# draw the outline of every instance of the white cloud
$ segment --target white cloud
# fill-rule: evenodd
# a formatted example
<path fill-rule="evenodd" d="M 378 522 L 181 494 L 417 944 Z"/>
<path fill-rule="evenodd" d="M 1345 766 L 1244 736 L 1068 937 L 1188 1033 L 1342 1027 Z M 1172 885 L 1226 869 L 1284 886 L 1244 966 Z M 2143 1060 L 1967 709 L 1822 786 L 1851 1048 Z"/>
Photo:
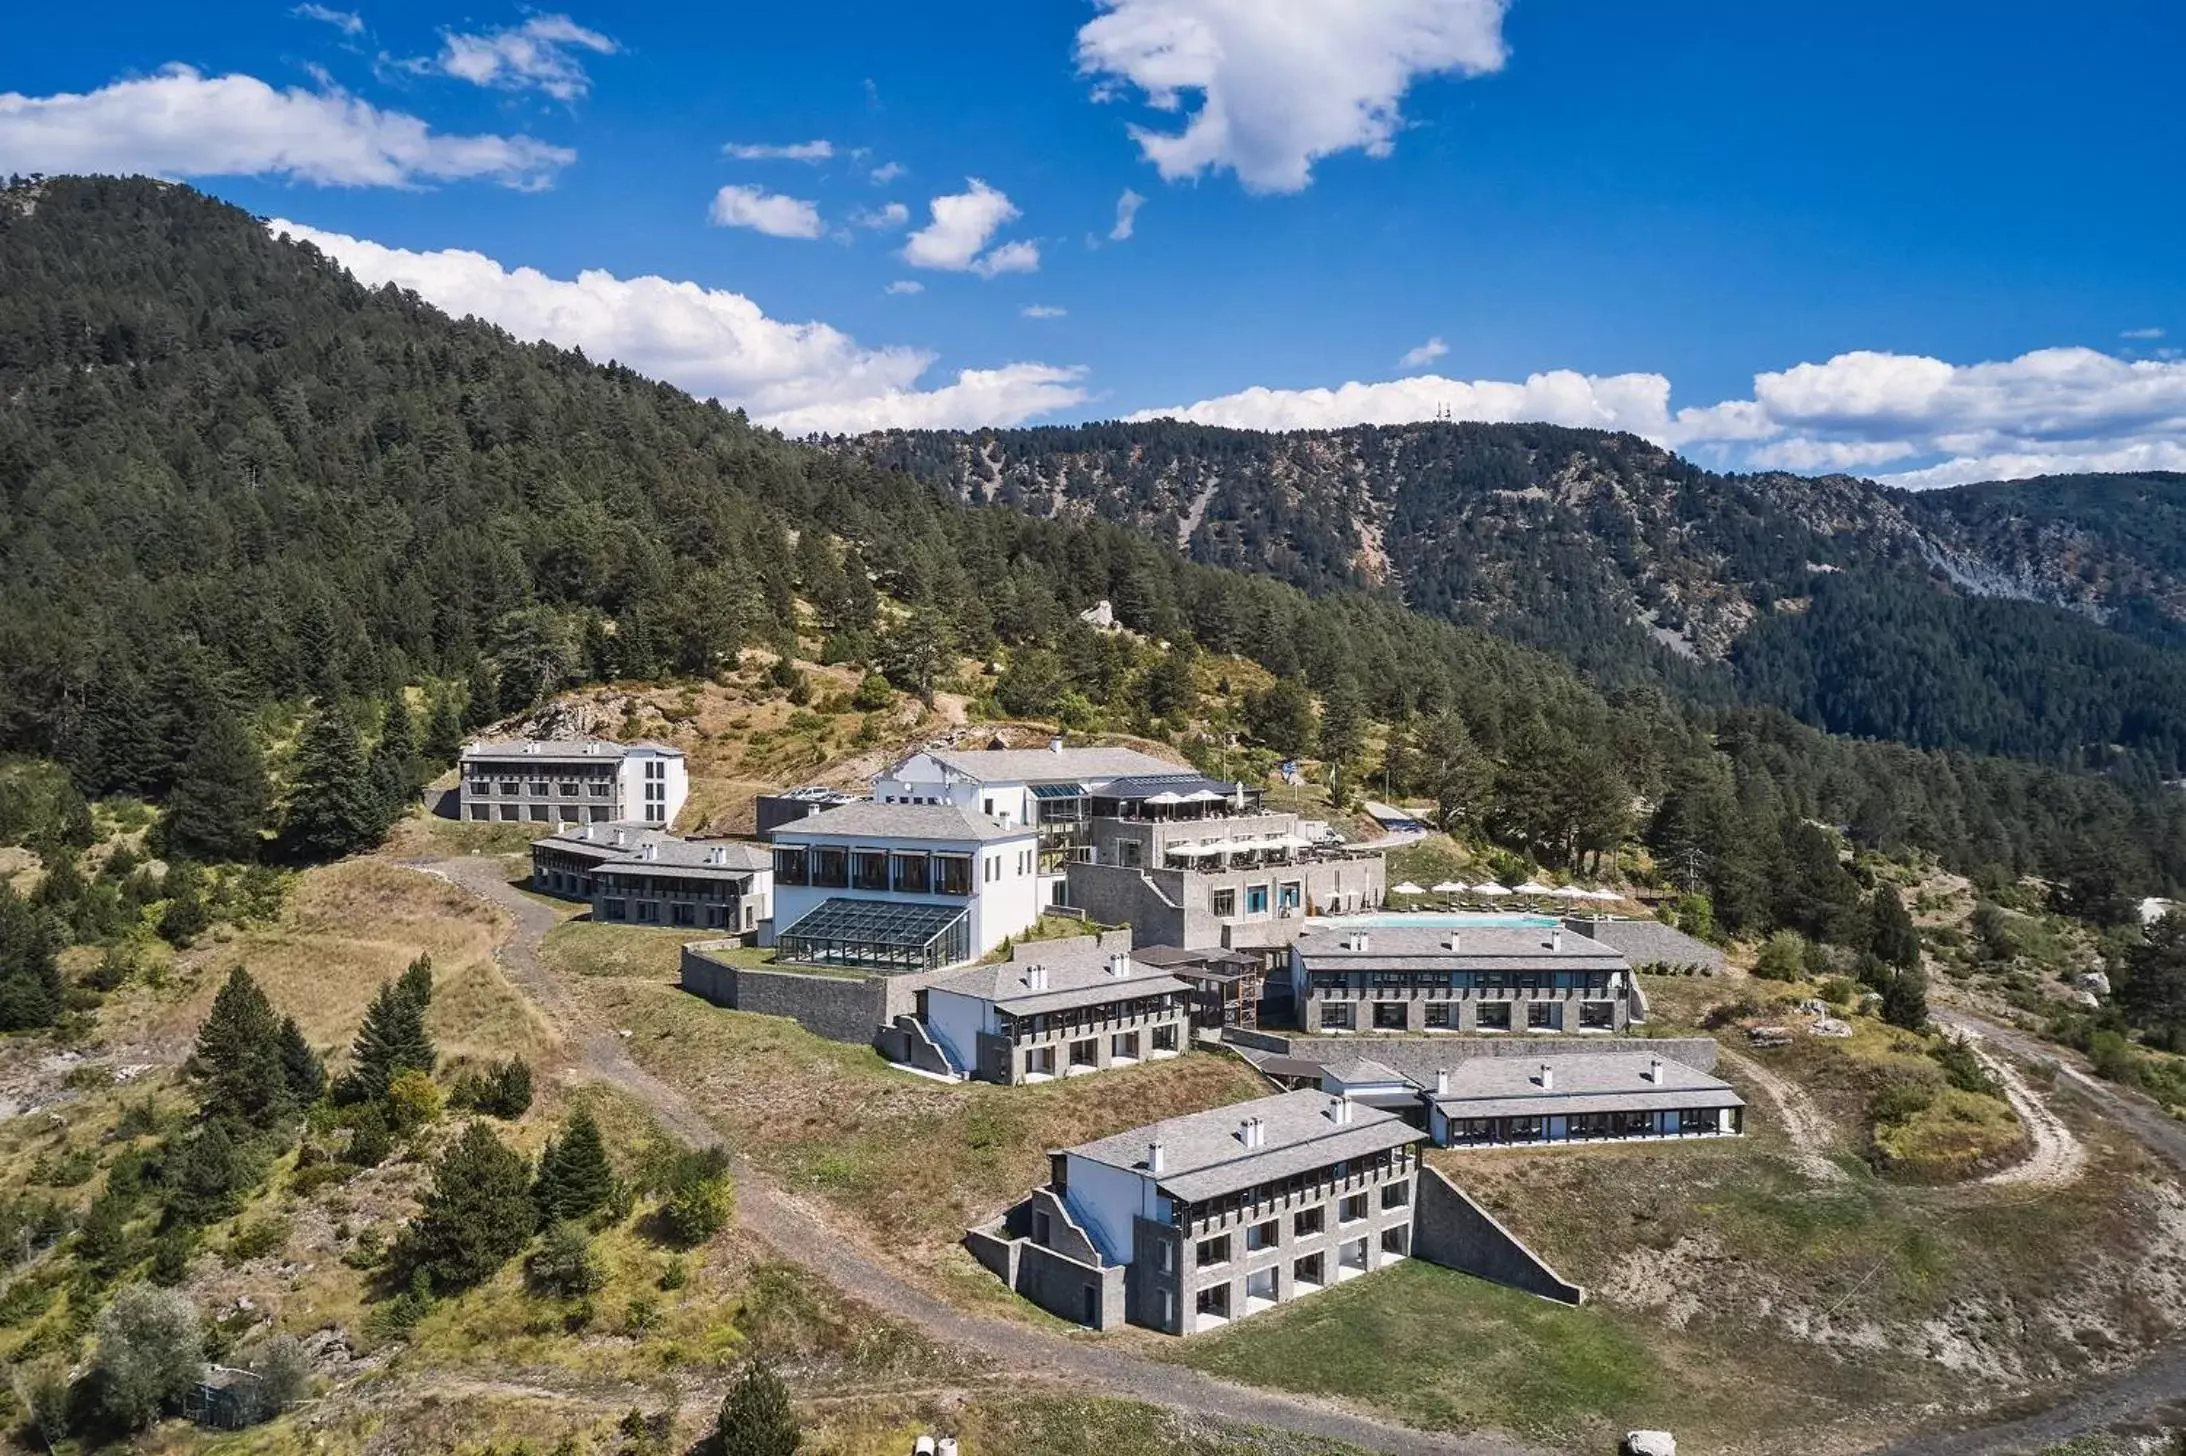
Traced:
<path fill-rule="evenodd" d="M 917 386 L 935 360 L 928 351 L 904 347 L 867 348 L 824 322 L 793 323 L 770 318 L 746 295 L 653 276 L 623 277 L 592 269 L 565 280 L 528 268 L 510 269 L 481 254 L 467 250 L 410 251 L 274 219 L 267 228 L 314 244 L 371 286 L 395 283 L 454 315 L 476 315 L 519 337 L 582 349 L 593 360 L 614 360 L 693 392 L 748 409 L 759 422 L 792 431 L 865 429 L 893 423 L 943 427 L 1016 424 L 1088 399 L 1081 370 L 1032 363 L 958 372 L 952 382 L 928 391 Z"/>
<path fill-rule="evenodd" d="M 1563 370 L 1532 375 L 1522 383 L 1452 380 L 1433 375 L 1312 389 L 1253 388 L 1187 405 L 1144 411 L 1132 418 L 1176 417 L 1196 422 L 1276 430 L 1432 420 L 1530 421 L 1631 431 L 1725 468 L 1881 472 L 1878 479 L 1914 487 L 2072 471 L 2186 469 L 2186 360 L 2131 360 L 2076 347 L 2035 350 L 2012 359 L 1961 365 L 1927 357 L 1861 350 L 1756 376 L 1752 398 L 1670 411 L 1670 380 L 1653 372 L 1596 377 Z"/>
<path fill-rule="evenodd" d="M 1186 113 L 1188 92 L 1199 102 L 1178 132 L 1130 127 L 1145 157 L 1171 182 L 1227 167 L 1253 192 L 1296 192 L 1309 184 L 1315 160 L 1354 148 L 1385 156 L 1403 122 L 1399 105 L 1415 78 L 1440 74 L 1475 76 L 1500 70 L 1508 56 L 1501 29 L 1507 0 L 1095 0 L 1104 12 L 1078 30 L 1076 52 L 1080 73 L 1097 79 L 1100 100 L 1134 88 L 1158 111 Z"/>
<path fill-rule="evenodd" d="M 305 3 L 296 6 L 291 13 L 296 16 L 332 25 L 346 35 L 355 36 L 361 34 L 366 26 L 360 14 L 340 10 L 316 3 Z"/>
<path fill-rule="evenodd" d="M 925 290 L 922 282 L 910 279 L 898 279 L 890 282 L 883 292 L 893 296 L 907 296 L 920 294 Z"/>
<path fill-rule="evenodd" d="M 716 193 L 709 212 L 709 221 L 718 226 L 746 228 L 774 237 L 811 239 L 820 237 L 824 229 L 816 204 L 807 200 L 767 192 L 754 185 L 735 184 L 721 187 Z"/>
<path fill-rule="evenodd" d="M 0 92 L 0 171 L 143 173 L 172 177 L 267 175 L 337 186 L 413 186 L 432 181 L 483 178 L 524 189 L 545 187 L 576 153 L 529 138 L 436 133 L 420 118 L 381 109 L 337 89 L 278 89 L 242 73 L 211 77 L 177 64 L 149 77 L 115 82 L 94 92 L 36 97 Z"/>
<path fill-rule="evenodd" d="M 759 144 L 729 143 L 722 146 L 723 153 L 730 158 L 743 161 L 781 160 L 814 163 L 830 159 L 836 154 L 833 144 L 825 139 L 816 139 L 808 142 L 789 144 Z"/>
<path fill-rule="evenodd" d="M 535 89 L 561 101 L 573 101 L 587 92 L 591 82 L 576 51 L 607 55 L 621 49 L 611 38 L 579 25 L 561 13 L 532 15 L 517 26 L 476 34 L 444 32 L 442 53 L 426 65 L 449 76 L 489 88 L 517 91 Z"/>
<path fill-rule="evenodd" d="M 901 202 L 889 202 L 879 209 L 857 211 L 852 214 L 851 221 L 858 227 L 874 230 L 887 230 L 907 226 L 910 216 L 909 208 Z"/>
<path fill-rule="evenodd" d="M 1400 358 L 1399 367 L 1407 369 L 1421 368 L 1449 353 L 1449 347 L 1441 337 L 1435 336 L 1409 350 Z"/>
<path fill-rule="evenodd" d="M 2127 340 L 2146 341 L 2160 340 L 2166 336 L 2166 330 L 2160 327 L 2141 327 L 2121 331 L 2120 337 Z"/>
<path fill-rule="evenodd" d="M 891 161 L 872 169 L 868 176 L 875 185 L 885 185 L 905 175 L 909 169 L 897 162 Z"/>
<path fill-rule="evenodd" d="M 1059 318 L 1067 316 L 1067 309 L 1060 306 L 1034 304 L 1026 306 L 1020 311 L 1023 317 L 1030 319 L 1043 320 Z"/>
<path fill-rule="evenodd" d="M 1036 243 L 1011 241 L 986 252 L 988 243 L 1000 228 L 1022 216 L 1019 210 L 1005 194 L 977 178 L 969 178 L 966 192 L 935 197 L 929 203 L 931 222 L 910 235 L 901 254 L 914 267 L 946 271 L 968 271 L 991 277 L 998 273 L 1036 271 L 1040 259 Z"/>
<path fill-rule="evenodd" d="M 1115 220 L 1108 237 L 1110 241 L 1118 242 L 1127 241 L 1133 236 L 1136 216 L 1145 201 L 1144 197 L 1128 187 L 1120 195 L 1116 205 Z"/>

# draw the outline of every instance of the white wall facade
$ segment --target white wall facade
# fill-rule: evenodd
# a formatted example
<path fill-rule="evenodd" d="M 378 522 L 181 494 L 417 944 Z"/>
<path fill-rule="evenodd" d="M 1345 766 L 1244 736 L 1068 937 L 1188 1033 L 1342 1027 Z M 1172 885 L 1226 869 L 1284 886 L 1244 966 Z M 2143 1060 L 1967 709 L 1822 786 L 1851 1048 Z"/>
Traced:
<path fill-rule="evenodd" d="M 1157 1207 L 1162 1201 L 1152 1178 L 1066 1153 L 1066 1206 L 1110 1262 L 1129 1263 L 1135 1256 L 1133 1219 L 1140 1217 L 1159 1222 Z"/>
<path fill-rule="evenodd" d="M 981 782 L 952 770 L 927 753 L 916 753 L 873 783 L 873 799 L 885 803 L 953 803 L 1013 826 L 1032 823 L 1031 793 L 1025 781 Z"/>
<path fill-rule="evenodd" d="M 977 1036 L 983 1032 L 992 1033 L 998 1030 L 998 1021 L 992 1001 L 930 987 L 926 993 L 925 1021 L 928 1030 L 959 1067 L 976 1069 L 979 1065 Z"/>
<path fill-rule="evenodd" d="M 643 747 L 626 749 L 619 768 L 618 778 L 623 818 L 662 826 L 673 822 L 689 796 L 686 763 L 681 754 L 670 754 Z"/>
<path fill-rule="evenodd" d="M 774 831 L 774 843 L 786 847 L 836 847 L 848 850 L 960 853 L 972 857 L 972 894 L 967 897 L 782 884 L 771 885 L 775 934 L 780 936 L 827 899 L 845 898 L 893 903 L 962 906 L 969 910 L 967 928 L 974 957 L 982 956 L 1035 925 L 1041 912 L 1036 835 L 1030 831 L 1004 839 L 981 842 L 808 832 L 789 824 Z"/>

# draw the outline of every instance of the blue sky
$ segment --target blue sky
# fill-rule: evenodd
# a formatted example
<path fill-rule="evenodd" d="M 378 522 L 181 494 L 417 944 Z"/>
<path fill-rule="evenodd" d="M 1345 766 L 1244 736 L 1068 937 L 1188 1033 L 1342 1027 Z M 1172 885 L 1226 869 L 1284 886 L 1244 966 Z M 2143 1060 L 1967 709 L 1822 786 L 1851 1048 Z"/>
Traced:
<path fill-rule="evenodd" d="M 816 2 L 802 6 L 459 8 L 410 4 L 43 7 L 15 16 L 0 67 L 0 171 L 132 170 L 182 178 L 309 234 L 361 274 L 734 400 L 787 429 L 1066 421 L 1153 410 L 1269 428 L 1428 417 L 1539 418 L 1638 430 L 1715 465 L 1857 470 L 1917 484 L 2066 468 L 2186 468 L 2186 146 L 2175 85 L 2186 7 L 2130 0 L 2092 6 L 1848 0 L 1830 7 L 1544 0 L 1175 0 L 886 4 Z M 1129 238 L 1111 238 L 1125 191 L 1141 197 Z M 806 145 L 799 158 L 725 152 Z"/>

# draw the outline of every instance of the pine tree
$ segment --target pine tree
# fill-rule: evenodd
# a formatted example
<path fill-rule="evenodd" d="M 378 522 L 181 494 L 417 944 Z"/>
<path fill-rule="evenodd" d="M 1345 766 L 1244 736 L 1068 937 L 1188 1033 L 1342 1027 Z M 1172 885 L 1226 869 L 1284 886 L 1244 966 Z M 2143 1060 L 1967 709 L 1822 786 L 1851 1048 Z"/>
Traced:
<path fill-rule="evenodd" d="M 64 988 L 57 961 L 58 937 L 48 916 L 0 880 L 0 1031 L 13 1031 L 52 1024 L 60 1010 Z"/>
<path fill-rule="evenodd" d="M 387 822 L 384 800 L 370 780 L 354 730 L 338 708 L 323 709 L 306 731 L 298 752 L 295 786 L 289 800 L 285 837 L 292 851 L 308 859 L 333 860 L 376 844 L 383 835 Z"/>
<path fill-rule="evenodd" d="M 717 1421 L 717 1446 L 721 1456 L 794 1456 L 803 1442 L 786 1386 L 764 1360 L 755 1360 L 746 1365 L 723 1402 Z"/>
<path fill-rule="evenodd" d="M 1917 964 L 1910 968 L 1892 970 L 1882 988 L 1881 1016 L 1888 1023 L 1908 1030 L 1921 1031 L 1928 1023 L 1928 977 Z"/>
<path fill-rule="evenodd" d="M 413 1001 L 422 1011 L 430 1006 L 434 987 L 432 961 L 429 953 L 421 952 L 409 963 L 396 983 L 399 991 Z"/>
<path fill-rule="evenodd" d="M 186 947 L 208 928 L 211 918 L 204 900 L 204 874 L 192 861 L 179 860 L 170 864 L 159 886 L 160 896 L 168 902 L 158 923 L 157 931 L 161 938 L 178 947 Z"/>
<path fill-rule="evenodd" d="M 1919 966 L 1921 946 L 1917 930 L 1895 885 L 1885 882 L 1873 892 L 1868 909 L 1868 949 L 1887 964 L 1905 970 Z"/>
<path fill-rule="evenodd" d="M 270 1127 L 292 1105 L 282 1049 L 282 1028 L 262 990 L 243 967 L 236 966 L 225 981 L 201 1027 L 197 1043 L 184 1070 L 199 1091 L 201 1114 L 211 1120 L 234 1119 L 252 1128 Z"/>
<path fill-rule="evenodd" d="M 464 739 L 464 727 L 460 709 L 453 694 L 444 688 L 435 696 L 433 712 L 427 729 L 424 754 L 431 764 L 437 767 L 453 766 L 459 758 Z"/>
<path fill-rule="evenodd" d="M 222 1120 L 213 1120 L 204 1126 L 167 1165 L 167 1208 L 175 1220 L 186 1225 L 203 1226 L 233 1215 L 240 1203 L 238 1195 L 249 1183 L 248 1165 Z"/>
<path fill-rule="evenodd" d="M 525 1159 L 500 1141 L 485 1123 L 473 1121 L 435 1166 L 432 1184 L 422 1196 L 420 1211 L 398 1239 L 397 1264 L 426 1274 L 438 1293 L 462 1289 L 486 1279 L 523 1248 L 537 1226 L 537 1213 L 530 1194 L 530 1169 Z"/>
<path fill-rule="evenodd" d="M 272 799 L 264 760 L 253 737 L 233 714 L 215 707 L 182 764 L 169 797 L 161 834 L 169 851 L 218 863 L 255 860 Z"/>
<path fill-rule="evenodd" d="M 498 693 L 490 665 L 481 657 L 473 663 L 467 682 L 463 717 L 466 729 L 475 731 L 488 727 L 498 719 Z"/>
<path fill-rule="evenodd" d="M 381 735 L 371 754 L 367 774 L 380 801 L 385 822 L 392 823 L 407 812 L 418 786 L 415 731 L 404 691 L 398 687 L 389 700 L 383 719 Z"/>
<path fill-rule="evenodd" d="M 408 1069 L 430 1074 L 438 1058 L 424 1023 L 424 1007 L 396 981 L 384 982 L 370 1004 L 352 1047 L 349 1079 L 358 1097 L 375 1101 L 385 1096 L 389 1083 L 398 1072 Z"/>
<path fill-rule="evenodd" d="M 2116 991 L 2117 1004 L 2136 1024 L 2146 1029 L 2152 1040 L 2175 1049 L 2186 1037 L 2186 911 L 2174 910 L 2153 921 L 2141 942 L 2131 948 L 2125 959 L 2124 974 Z"/>
<path fill-rule="evenodd" d="M 327 1080 L 322 1059 L 307 1041 L 293 1016 L 283 1018 L 279 1030 L 279 1050 L 285 1084 L 289 1098 L 297 1107 L 310 1107 L 325 1094 Z"/>
<path fill-rule="evenodd" d="M 559 1138 L 552 1140 L 542 1154 L 533 1196 L 543 1218 L 552 1221 L 581 1219 L 608 1205 L 615 1196 L 615 1179 L 598 1128 L 590 1111 L 580 1106 L 568 1119 Z"/>
<path fill-rule="evenodd" d="M 1446 833 L 1455 832 L 1462 823 L 1480 824 L 1486 814 L 1494 768 L 1476 745 L 1462 717 L 1447 710 L 1428 720 L 1419 751 L 1426 790 L 1435 801 L 1439 827 Z"/>

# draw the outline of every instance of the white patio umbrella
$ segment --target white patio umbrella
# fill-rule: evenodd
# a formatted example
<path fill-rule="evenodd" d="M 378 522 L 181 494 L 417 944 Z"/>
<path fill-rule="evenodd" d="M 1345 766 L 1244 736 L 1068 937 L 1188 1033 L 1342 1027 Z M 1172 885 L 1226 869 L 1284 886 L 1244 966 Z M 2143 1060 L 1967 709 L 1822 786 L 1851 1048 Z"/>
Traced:
<path fill-rule="evenodd" d="M 1620 893 L 1607 889 L 1596 889 L 1585 893 L 1589 899 L 1599 901 L 1617 901 L 1624 898 Z"/>
<path fill-rule="evenodd" d="M 1472 887 L 1472 893 L 1488 897 L 1507 897 L 1512 891 L 1496 882 L 1491 881 Z"/>
<path fill-rule="evenodd" d="M 1565 899 L 1581 899 L 1590 898 L 1589 892 L 1579 887 L 1570 885 L 1557 886 L 1549 892 L 1553 897 Z"/>
<path fill-rule="evenodd" d="M 1516 887 L 1515 893 L 1533 895 L 1541 895 L 1550 893 L 1550 887 L 1530 879 Z"/>
<path fill-rule="evenodd" d="M 1185 802 L 1183 797 L 1171 791 L 1163 791 L 1147 797 L 1140 802 L 1147 804 L 1171 806 Z"/>
<path fill-rule="evenodd" d="M 1439 883 L 1432 887 L 1432 892 L 1438 894 L 1461 894 L 1466 892 L 1467 888 L 1462 882 L 1445 881 Z"/>
<path fill-rule="evenodd" d="M 1392 888 L 1392 893 L 1416 896 L 1427 892 L 1415 883 L 1408 881 L 1403 881 Z"/>

